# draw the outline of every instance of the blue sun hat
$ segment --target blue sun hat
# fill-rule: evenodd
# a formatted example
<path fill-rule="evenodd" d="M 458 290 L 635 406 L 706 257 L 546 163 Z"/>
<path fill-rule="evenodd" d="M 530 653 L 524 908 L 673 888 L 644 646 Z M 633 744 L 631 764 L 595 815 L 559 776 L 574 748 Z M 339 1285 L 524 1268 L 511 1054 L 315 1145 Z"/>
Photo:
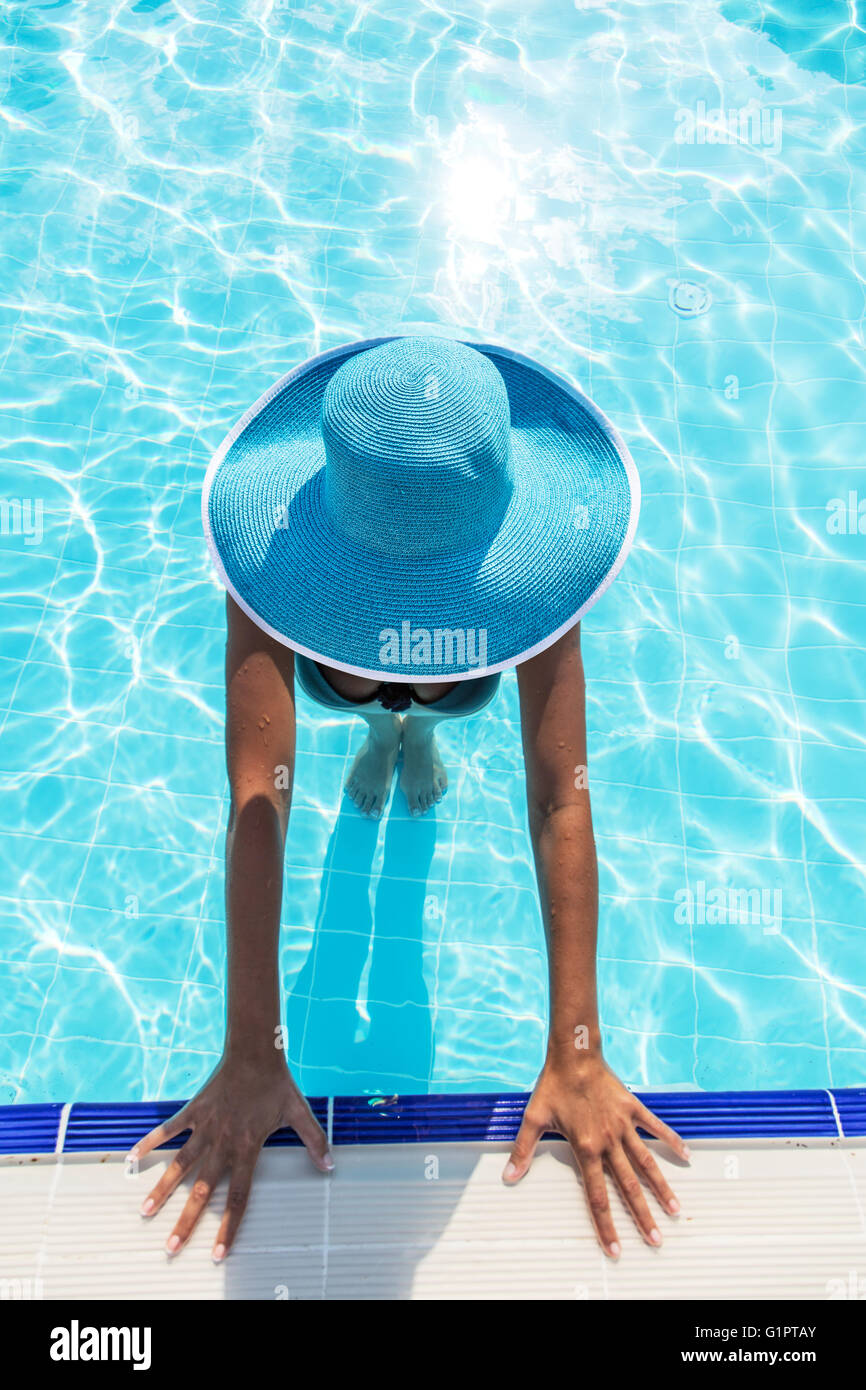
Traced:
<path fill-rule="evenodd" d="M 511 667 L 548 647 L 594 604 L 619 572 L 634 536 L 639 506 L 639 478 L 627 448 L 602 411 L 568 381 L 528 357 L 506 348 L 437 337 L 397 336 L 349 343 L 313 357 L 277 381 L 234 426 L 209 464 L 201 507 L 207 543 L 222 583 L 256 624 L 280 642 L 328 666 L 385 681 L 464 680 Z"/>

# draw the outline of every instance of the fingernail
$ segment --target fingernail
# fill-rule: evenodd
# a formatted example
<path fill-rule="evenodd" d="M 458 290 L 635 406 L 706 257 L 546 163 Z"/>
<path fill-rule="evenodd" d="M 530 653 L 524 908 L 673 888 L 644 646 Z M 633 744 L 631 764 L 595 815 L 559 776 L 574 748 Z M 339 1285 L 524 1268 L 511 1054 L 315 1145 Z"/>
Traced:
<path fill-rule="evenodd" d="M 659 1246 L 662 1242 L 660 1233 L 658 1229 L 654 1228 L 649 1232 L 649 1241 L 655 1246 Z"/>
<path fill-rule="evenodd" d="M 680 1204 L 676 1198 L 671 1198 L 668 1204 L 668 1209 L 671 1214 L 677 1214 L 680 1210 Z"/>
<path fill-rule="evenodd" d="M 126 1156 L 126 1161 L 132 1161 L 136 1160 L 139 1156 L 139 1151 L 138 1146 L 134 1146 L 128 1153 Z"/>
<path fill-rule="evenodd" d="M 142 1204 L 140 1208 L 140 1213 L 145 1216 L 149 1214 L 153 1210 L 155 1203 L 153 1198 L 149 1197 Z"/>
<path fill-rule="evenodd" d="M 335 1167 L 335 1163 L 332 1156 L 329 1152 L 324 1155 L 322 1162 L 326 1170 L 333 1171 Z"/>
<path fill-rule="evenodd" d="M 509 1181 L 515 1179 L 518 1174 L 518 1168 L 513 1162 L 509 1161 L 504 1170 L 502 1176 L 504 1181 Z"/>
<path fill-rule="evenodd" d="M 620 1257 L 621 1252 L 621 1248 L 618 1242 L 612 1242 L 609 1247 L 609 1252 L 612 1258 L 617 1259 Z"/>
<path fill-rule="evenodd" d="M 688 1161 L 690 1161 L 692 1157 L 692 1153 L 688 1146 L 683 1146 L 682 1154 L 684 1158 Z"/>
<path fill-rule="evenodd" d="M 179 1248 L 181 1243 L 180 1237 L 175 1234 L 169 1238 L 166 1244 L 166 1252 L 173 1255 Z"/>
<path fill-rule="evenodd" d="M 224 1259 L 226 1252 L 226 1248 L 224 1244 L 218 1244 L 213 1248 L 212 1257 L 213 1261 L 217 1263 Z"/>

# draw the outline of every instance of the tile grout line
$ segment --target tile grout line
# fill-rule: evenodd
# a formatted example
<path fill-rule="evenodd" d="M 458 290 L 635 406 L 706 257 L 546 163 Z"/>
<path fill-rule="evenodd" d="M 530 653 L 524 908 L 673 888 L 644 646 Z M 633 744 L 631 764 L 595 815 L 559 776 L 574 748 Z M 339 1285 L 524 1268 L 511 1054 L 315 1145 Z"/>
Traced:
<path fill-rule="evenodd" d="M 55 1155 L 62 1155 L 64 1147 L 67 1129 L 73 1102 L 65 1102 L 62 1107 L 58 1123 L 57 1137 L 54 1151 Z"/>
<path fill-rule="evenodd" d="M 56 1197 L 64 1162 L 64 1147 L 67 1129 L 73 1102 L 65 1102 L 62 1107 L 59 1118 L 54 1150 L 55 1163 L 49 1186 L 43 1225 L 35 1265 L 35 1284 L 37 1289 L 41 1289 L 43 1271 L 46 1260 L 46 1246 L 52 1225 Z"/>
<path fill-rule="evenodd" d="M 330 1210 L 331 1182 L 330 1178 L 326 1178 L 324 1198 L 322 1252 L 323 1250 L 322 1279 L 321 1299 L 327 1301 L 330 1245 Z M 332 1146 L 334 1111 L 334 1096 L 327 1096 L 327 1115 L 326 1128 L 328 1148 L 330 1152 Z"/>
<path fill-rule="evenodd" d="M 829 1100 L 838 1131 L 838 1137 L 842 1139 L 846 1138 L 839 1113 L 835 1097 L 832 1091 L 828 1089 L 825 1092 Z"/>

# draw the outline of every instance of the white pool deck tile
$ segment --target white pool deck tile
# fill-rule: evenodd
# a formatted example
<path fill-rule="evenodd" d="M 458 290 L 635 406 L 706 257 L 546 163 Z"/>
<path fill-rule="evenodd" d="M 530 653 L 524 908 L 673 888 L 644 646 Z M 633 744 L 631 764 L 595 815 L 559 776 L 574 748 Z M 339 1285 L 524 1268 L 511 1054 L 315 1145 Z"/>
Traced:
<path fill-rule="evenodd" d="M 831 1299 L 866 1294 L 866 1141 L 695 1141 L 691 1167 L 664 1164 L 683 1207 L 679 1218 L 658 1217 L 665 1243 L 658 1252 L 643 1244 L 616 1195 L 612 1200 L 624 1254 L 616 1265 L 601 1255 L 590 1227 L 579 1184 L 563 1143 L 546 1142 L 526 1179 L 514 1189 L 504 1189 L 500 1178 L 508 1148 L 486 1144 L 357 1146 L 336 1148 L 337 1172 L 330 1178 L 318 1174 L 299 1150 L 271 1149 L 262 1155 L 249 1209 L 234 1251 L 221 1267 L 210 1260 L 221 1204 L 206 1213 L 188 1249 L 172 1260 L 162 1249 L 181 1205 L 177 1197 L 152 1221 L 141 1218 L 137 1209 L 167 1159 L 154 1157 L 138 1176 L 127 1176 L 120 1154 L 7 1159 L 0 1166 L 0 1292 L 36 1294 L 46 1299 L 477 1300 Z"/>

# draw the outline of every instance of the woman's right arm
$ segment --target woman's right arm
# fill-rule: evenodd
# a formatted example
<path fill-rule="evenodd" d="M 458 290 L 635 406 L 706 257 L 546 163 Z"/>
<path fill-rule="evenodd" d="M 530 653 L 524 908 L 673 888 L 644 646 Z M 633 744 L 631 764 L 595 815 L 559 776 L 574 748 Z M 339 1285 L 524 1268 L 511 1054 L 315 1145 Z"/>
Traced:
<path fill-rule="evenodd" d="M 198 1174 L 166 1247 L 176 1254 L 188 1240 L 220 1177 L 230 1169 L 228 1200 L 213 1252 L 218 1261 L 229 1252 L 246 1207 L 255 1166 L 264 1142 L 274 1130 L 286 1124 L 296 1130 L 317 1167 L 327 1172 L 334 1168 L 325 1135 L 291 1077 L 282 1047 L 278 949 L 285 841 L 291 800 L 295 747 L 294 665 L 293 651 L 267 636 L 227 595 L 226 700 L 226 752 L 231 798 L 226 845 L 227 987 L 226 1035 L 222 1059 L 202 1091 L 168 1122 L 141 1139 L 129 1155 L 136 1160 L 188 1128 L 193 1132 L 141 1207 L 144 1215 L 155 1215 L 181 1181 L 195 1168 Z"/>

